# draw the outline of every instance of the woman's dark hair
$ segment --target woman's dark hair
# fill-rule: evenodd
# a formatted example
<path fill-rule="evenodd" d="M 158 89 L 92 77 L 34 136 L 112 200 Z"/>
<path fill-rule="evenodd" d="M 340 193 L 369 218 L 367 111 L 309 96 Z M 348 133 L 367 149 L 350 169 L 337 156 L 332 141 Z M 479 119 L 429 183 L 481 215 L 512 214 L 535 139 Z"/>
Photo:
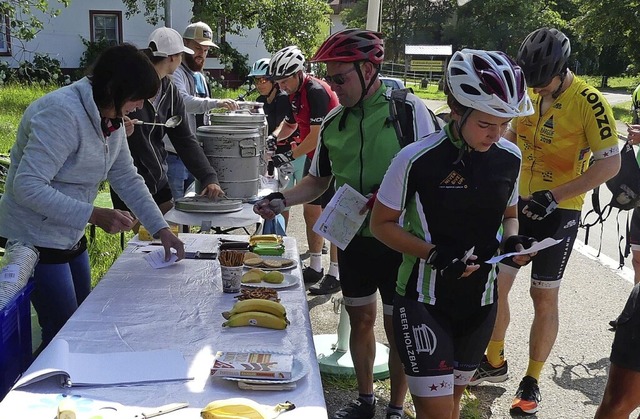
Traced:
<path fill-rule="evenodd" d="M 89 78 L 92 80 L 93 98 L 99 108 L 105 108 L 114 107 L 117 115 L 121 117 L 122 107 L 126 101 L 135 101 L 152 97 L 157 93 L 160 87 L 160 82 L 157 72 L 147 57 L 131 44 L 123 44 L 108 48 L 98 57 L 90 70 Z"/>

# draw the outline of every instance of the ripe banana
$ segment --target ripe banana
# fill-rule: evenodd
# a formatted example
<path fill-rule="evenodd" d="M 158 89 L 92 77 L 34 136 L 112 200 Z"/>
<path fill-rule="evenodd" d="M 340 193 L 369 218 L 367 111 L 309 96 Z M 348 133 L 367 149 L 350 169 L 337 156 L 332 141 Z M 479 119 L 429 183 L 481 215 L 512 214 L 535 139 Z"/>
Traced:
<path fill-rule="evenodd" d="M 282 236 L 274 234 L 268 234 L 264 235 L 254 235 L 249 238 L 249 242 L 251 246 L 253 246 L 259 243 L 276 243 L 281 244 L 283 241 Z"/>
<path fill-rule="evenodd" d="M 270 406 L 264 406 L 257 403 L 252 400 L 244 398 L 229 398 L 231 399 L 219 400 L 211 402 L 200 412 L 203 419 L 272 419 L 279 415 L 281 412 L 295 409 L 295 405 L 290 402 L 280 403 L 274 407 Z"/>
<path fill-rule="evenodd" d="M 251 326 L 255 326 L 281 330 L 286 328 L 289 323 L 286 319 L 266 312 L 250 311 L 231 315 L 227 321 L 222 324 L 223 327 Z"/>
<path fill-rule="evenodd" d="M 210 402 L 201 412 L 201 417 L 204 419 L 269 419 L 273 417 L 273 415 L 268 414 L 265 408 L 252 400 L 244 398 L 230 398 L 232 399 L 221 400 Z"/>
<path fill-rule="evenodd" d="M 281 303 L 269 300 L 261 299 L 248 299 L 236 302 L 230 311 L 226 311 L 222 313 L 223 317 L 228 320 L 234 315 L 241 313 L 254 311 L 257 312 L 265 312 L 281 318 L 286 319 L 286 309 Z"/>

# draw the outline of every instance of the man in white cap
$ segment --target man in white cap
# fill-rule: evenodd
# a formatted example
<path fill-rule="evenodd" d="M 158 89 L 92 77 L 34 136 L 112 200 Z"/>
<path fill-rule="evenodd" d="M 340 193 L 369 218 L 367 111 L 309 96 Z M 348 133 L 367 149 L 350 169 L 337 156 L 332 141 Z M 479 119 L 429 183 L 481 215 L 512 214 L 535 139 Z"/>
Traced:
<path fill-rule="evenodd" d="M 231 99 L 211 99 L 209 89 L 203 71 L 209 48 L 219 48 L 212 40 L 212 30 L 205 22 L 196 22 L 187 26 L 183 34 L 183 42 L 185 47 L 193 50 L 193 54 L 184 53 L 182 63 L 173 74 L 173 81 L 183 99 L 187 114 L 188 125 L 195 135 L 197 127 L 208 124 L 208 120 L 204 114 L 212 108 L 223 107 L 235 111 L 238 107 L 235 101 Z M 169 184 L 174 198 L 183 197 L 188 186 L 194 181 L 193 175 L 188 171 L 167 137 L 165 135 L 164 142 L 169 154 L 167 158 Z"/>
<path fill-rule="evenodd" d="M 182 122 L 173 126 L 155 125 L 135 125 L 133 132 L 128 135 L 128 145 L 135 165 L 161 211 L 165 213 L 173 207 L 173 196 L 168 182 L 167 165 L 167 151 L 163 141 L 165 134 L 189 171 L 200 181 L 202 188 L 199 194 L 214 198 L 223 195 L 215 169 L 211 166 L 203 149 L 198 143 L 194 132 L 186 122 L 188 115 L 182 96 L 170 78 L 180 66 L 184 54 L 194 54 L 193 50 L 185 46 L 181 34 L 171 28 L 161 27 L 153 31 L 149 37 L 148 48 L 143 50 L 153 65 L 160 80 L 160 88 L 156 96 L 143 102 L 142 107 L 130 113 L 130 124 L 139 121 L 165 123 L 172 117 L 180 117 Z M 111 197 L 115 209 L 127 210 L 127 206 L 112 189 Z"/>

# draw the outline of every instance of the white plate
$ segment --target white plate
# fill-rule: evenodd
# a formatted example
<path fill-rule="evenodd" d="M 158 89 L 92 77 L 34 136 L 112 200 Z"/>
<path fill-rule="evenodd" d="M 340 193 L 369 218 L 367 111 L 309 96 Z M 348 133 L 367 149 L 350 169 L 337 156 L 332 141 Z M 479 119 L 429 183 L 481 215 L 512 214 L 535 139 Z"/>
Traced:
<path fill-rule="evenodd" d="M 242 283 L 241 286 L 250 287 L 256 287 L 271 288 L 276 289 L 289 287 L 297 284 L 300 280 L 299 278 L 293 275 L 289 274 L 284 274 L 284 278 L 283 282 L 278 284 L 270 283 L 263 281 L 256 283 Z"/>
<path fill-rule="evenodd" d="M 253 266 L 248 265 L 244 264 L 244 267 L 249 269 L 256 268 L 260 269 L 264 271 L 281 270 L 279 271 L 294 269 L 297 265 L 297 261 L 294 259 L 285 258 L 277 256 L 260 256 L 261 259 L 266 260 L 288 260 L 293 262 L 292 264 L 278 268 L 267 267 L 263 265 Z"/>
<path fill-rule="evenodd" d="M 290 383 L 295 382 L 299 380 L 305 376 L 309 372 L 309 367 L 306 365 L 296 357 L 294 356 L 292 368 L 292 375 L 291 379 L 285 380 L 277 380 L 257 379 L 253 379 L 230 377 L 220 377 L 220 378 L 231 381 L 242 381 L 247 383 L 260 384 L 265 384 Z M 268 352 L 266 351 L 259 351 L 262 352 Z"/>

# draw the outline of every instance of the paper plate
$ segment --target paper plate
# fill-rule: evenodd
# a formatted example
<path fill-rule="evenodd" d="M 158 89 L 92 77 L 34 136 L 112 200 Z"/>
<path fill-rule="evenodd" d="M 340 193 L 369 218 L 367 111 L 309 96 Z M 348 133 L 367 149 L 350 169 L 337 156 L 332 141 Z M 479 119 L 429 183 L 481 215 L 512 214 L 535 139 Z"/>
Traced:
<path fill-rule="evenodd" d="M 256 283 L 243 283 L 240 285 L 247 287 L 256 287 L 271 288 L 275 289 L 291 287 L 299 283 L 300 279 L 294 275 L 290 274 L 284 274 L 284 278 L 283 282 L 278 284 L 270 283 L 263 281 Z"/>
<path fill-rule="evenodd" d="M 277 380 L 255 379 L 242 378 L 230 377 L 220 377 L 220 378 L 231 381 L 240 381 L 248 383 L 257 384 L 267 384 L 290 383 L 295 382 L 299 380 L 305 376 L 309 371 L 309 367 L 306 365 L 296 357 L 294 356 L 292 368 L 292 375 L 291 379 L 285 380 Z M 267 351 L 259 351 L 262 352 L 269 352 Z"/>
<path fill-rule="evenodd" d="M 264 271 L 280 270 L 281 271 L 293 269 L 297 266 L 297 261 L 294 259 L 285 258 L 276 256 L 260 256 L 261 259 L 266 260 L 276 260 L 289 261 L 293 262 L 292 264 L 278 268 L 268 267 L 263 264 L 255 266 L 244 264 L 244 267 L 249 269 L 254 268 L 258 268 Z"/>

